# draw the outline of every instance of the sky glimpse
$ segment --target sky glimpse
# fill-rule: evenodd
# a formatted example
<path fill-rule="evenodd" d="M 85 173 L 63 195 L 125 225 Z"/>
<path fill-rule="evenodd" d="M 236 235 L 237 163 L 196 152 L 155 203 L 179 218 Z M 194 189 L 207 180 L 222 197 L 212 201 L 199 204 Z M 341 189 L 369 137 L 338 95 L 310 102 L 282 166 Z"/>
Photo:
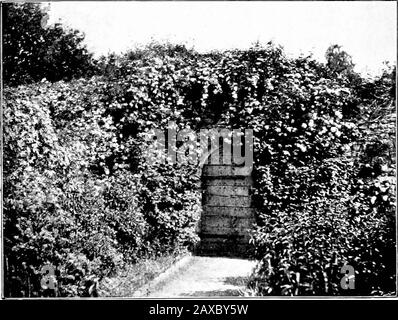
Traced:
<path fill-rule="evenodd" d="M 325 61 L 324 55 L 328 45 L 339 44 L 351 55 L 358 71 L 364 74 L 379 74 L 385 60 L 396 63 L 397 31 L 396 1 L 384 2 L 375 1 L 363 2 L 294 2 L 290 1 L 282 2 L 261 1 L 249 2 L 245 1 L 233 2 L 226 1 L 214 2 L 199 1 L 195 2 L 176 1 L 170 2 L 141 2 L 132 1 L 128 2 L 59 2 L 50 4 L 50 24 L 59 21 L 69 26 L 85 32 L 87 47 L 97 56 L 113 52 L 119 53 L 138 45 L 148 43 L 151 39 L 163 41 L 168 40 L 175 43 L 183 43 L 195 47 L 198 51 L 219 50 L 234 48 L 247 48 L 257 41 L 265 43 L 271 40 L 283 46 L 288 54 L 293 56 L 313 54 L 314 58 L 320 61 Z"/>

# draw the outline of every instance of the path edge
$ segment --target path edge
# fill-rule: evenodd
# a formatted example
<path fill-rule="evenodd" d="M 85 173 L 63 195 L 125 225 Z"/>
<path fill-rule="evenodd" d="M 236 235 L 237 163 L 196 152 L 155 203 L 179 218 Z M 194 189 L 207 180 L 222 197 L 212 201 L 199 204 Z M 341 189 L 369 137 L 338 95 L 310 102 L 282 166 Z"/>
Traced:
<path fill-rule="evenodd" d="M 180 269 L 185 266 L 190 262 L 192 261 L 193 257 L 192 253 L 190 252 L 189 252 L 179 260 L 160 274 L 154 279 L 145 284 L 133 293 L 133 297 L 147 297 L 149 294 L 149 290 L 150 288 L 154 288 L 160 283 L 166 279 L 172 274 L 177 272 Z"/>

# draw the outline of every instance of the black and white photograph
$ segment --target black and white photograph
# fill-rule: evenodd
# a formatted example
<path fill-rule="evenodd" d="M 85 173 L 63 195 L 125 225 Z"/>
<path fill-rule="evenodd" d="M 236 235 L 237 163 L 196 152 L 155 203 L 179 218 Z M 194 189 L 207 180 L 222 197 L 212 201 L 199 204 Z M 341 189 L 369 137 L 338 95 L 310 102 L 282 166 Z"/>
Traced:
<path fill-rule="evenodd" d="M 168 320 L 188 314 L 246 315 L 251 300 L 316 298 L 323 299 L 392 299 L 397 297 L 396 126 L 397 3 L 393 1 L 57 1 L 49 2 L 1 1 L 1 273 L 1 299 L 8 300 L 128 299 L 132 300 L 169 299 L 207 299 L 207 303 L 188 310 L 155 304 L 145 312 L 149 315 L 165 315 Z M 239 300 L 237 304 L 222 305 L 222 299 Z"/>

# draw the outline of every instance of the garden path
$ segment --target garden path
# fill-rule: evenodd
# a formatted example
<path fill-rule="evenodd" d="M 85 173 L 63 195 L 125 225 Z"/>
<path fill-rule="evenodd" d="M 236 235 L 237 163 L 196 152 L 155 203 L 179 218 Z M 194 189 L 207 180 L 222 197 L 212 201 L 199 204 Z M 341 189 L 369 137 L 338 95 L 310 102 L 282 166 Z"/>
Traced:
<path fill-rule="evenodd" d="M 164 298 L 175 297 L 195 297 L 240 296 L 245 288 L 247 280 L 256 264 L 256 261 L 243 259 L 218 257 L 189 256 L 184 258 L 174 266 L 155 279 L 150 283 L 136 292 L 135 296 Z"/>

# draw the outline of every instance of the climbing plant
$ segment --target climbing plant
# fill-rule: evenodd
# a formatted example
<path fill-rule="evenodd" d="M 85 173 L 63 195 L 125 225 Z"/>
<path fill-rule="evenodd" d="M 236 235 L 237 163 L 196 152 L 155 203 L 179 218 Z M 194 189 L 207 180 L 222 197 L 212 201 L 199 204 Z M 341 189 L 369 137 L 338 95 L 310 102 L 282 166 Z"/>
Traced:
<path fill-rule="evenodd" d="M 148 145 L 147 133 L 154 128 L 164 130 L 172 120 L 179 129 L 190 128 L 197 130 L 216 125 L 239 129 L 251 128 L 254 132 L 254 200 L 258 223 L 253 232 L 252 244 L 260 261 L 252 282 L 256 294 L 288 295 L 347 294 L 341 286 L 341 267 L 348 264 L 355 269 L 356 288 L 348 294 L 387 294 L 394 291 L 395 243 L 395 146 L 394 142 L 395 68 L 387 69 L 381 77 L 371 80 L 354 77 L 355 81 L 308 57 L 288 58 L 281 47 L 271 44 L 256 45 L 249 49 L 201 54 L 181 46 L 157 44 L 119 56 L 103 57 L 99 63 L 100 74 L 91 78 L 51 83 L 45 81 L 17 87 L 4 87 L 4 205 L 6 272 L 7 296 L 39 296 L 47 293 L 40 285 L 42 265 L 54 264 L 60 296 L 94 295 L 97 280 L 114 273 L 123 264 L 193 246 L 197 240 L 195 225 L 200 215 L 199 173 L 196 166 L 187 162 L 175 164 L 148 161 L 145 155 Z"/>

